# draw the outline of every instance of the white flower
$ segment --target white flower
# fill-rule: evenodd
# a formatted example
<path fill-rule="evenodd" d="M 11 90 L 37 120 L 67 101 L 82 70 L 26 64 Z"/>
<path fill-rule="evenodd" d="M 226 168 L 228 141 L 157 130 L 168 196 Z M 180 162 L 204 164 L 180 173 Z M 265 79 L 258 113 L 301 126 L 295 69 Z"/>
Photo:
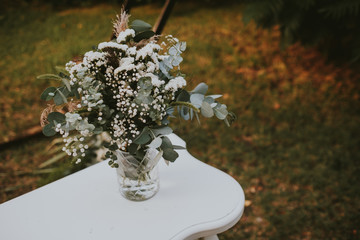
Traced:
<path fill-rule="evenodd" d="M 165 90 L 170 90 L 170 89 L 174 91 L 174 92 L 178 90 L 180 88 L 182 88 L 186 86 L 186 81 L 183 77 L 179 76 L 175 78 L 170 80 L 166 85 L 165 88 Z"/>
<path fill-rule="evenodd" d="M 105 48 L 114 48 L 119 49 L 125 51 L 128 49 L 128 46 L 124 44 L 121 44 L 113 42 L 103 42 L 98 45 L 98 49 L 103 50 Z"/>
<path fill-rule="evenodd" d="M 148 44 L 144 46 L 144 47 L 137 51 L 136 58 L 136 60 L 143 59 L 144 59 L 148 56 L 150 56 L 152 60 L 153 59 L 157 59 L 156 52 L 160 50 L 161 49 L 160 45 L 153 43 L 148 43 Z"/>
<path fill-rule="evenodd" d="M 83 64 L 90 67 L 94 64 L 98 67 L 99 67 L 105 64 L 105 57 L 106 53 L 90 51 L 86 53 L 85 54 L 83 60 Z"/>
<path fill-rule="evenodd" d="M 66 122 L 68 122 L 72 124 L 73 124 L 79 119 L 80 115 L 76 113 L 72 113 L 68 112 L 65 114 L 66 120 Z"/>
<path fill-rule="evenodd" d="M 119 44 L 120 43 L 126 42 L 127 38 L 130 37 L 134 37 L 135 35 L 135 31 L 132 29 L 127 29 L 124 31 L 120 32 L 116 40 Z"/>
<path fill-rule="evenodd" d="M 126 55 L 135 56 L 137 51 L 135 46 L 133 47 L 128 48 L 126 52 L 128 54 Z"/>
<path fill-rule="evenodd" d="M 125 57 L 127 58 L 123 58 L 120 60 L 119 67 L 114 70 L 114 75 L 116 75 L 120 72 L 126 70 L 124 71 L 129 71 L 135 69 L 135 65 L 133 64 L 134 62 L 134 58 L 132 57 Z"/>
<path fill-rule="evenodd" d="M 158 78 L 159 77 L 151 73 L 148 73 L 143 76 L 148 77 L 152 78 L 151 79 L 151 82 L 153 86 L 158 87 L 159 87 L 164 84 L 165 84 L 165 81 L 163 80 L 161 80 Z"/>

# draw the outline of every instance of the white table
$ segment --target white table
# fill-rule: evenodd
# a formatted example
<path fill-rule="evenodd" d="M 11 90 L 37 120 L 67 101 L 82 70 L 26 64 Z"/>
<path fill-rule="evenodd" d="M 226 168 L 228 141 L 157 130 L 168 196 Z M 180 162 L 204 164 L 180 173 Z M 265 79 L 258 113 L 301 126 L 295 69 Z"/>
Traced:
<path fill-rule="evenodd" d="M 242 188 L 233 178 L 217 169 L 201 162 L 193 157 L 185 150 L 179 150 L 179 158 L 173 163 L 168 166 L 161 160 L 160 165 L 160 191 L 152 198 L 143 202 L 133 202 L 125 199 L 119 194 L 116 171 L 103 162 L 95 165 L 4 203 L 0 205 L 0 239 L 7 240 L 33 239 L 38 240 L 77 240 L 86 239 L 113 240 L 133 240 L 142 239 L 167 240 L 194 239 L 202 237 L 209 239 L 217 239 L 216 234 L 225 231 L 237 223 L 243 212 L 245 199 Z M 177 135 L 171 135 L 172 143 L 179 145 L 186 145 Z"/>

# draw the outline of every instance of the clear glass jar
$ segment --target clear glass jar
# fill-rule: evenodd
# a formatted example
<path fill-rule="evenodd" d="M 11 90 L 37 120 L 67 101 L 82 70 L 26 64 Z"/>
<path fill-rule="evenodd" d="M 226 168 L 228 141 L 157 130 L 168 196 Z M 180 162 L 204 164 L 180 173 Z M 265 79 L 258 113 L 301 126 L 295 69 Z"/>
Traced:
<path fill-rule="evenodd" d="M 149 148 L 142 161 L 140 162 L 136 159 L 129 153 L 118 150 L 114 152 L 117 157 L 117 162 L 120 166 L 116 169 L 117 173 L 120 193 L 127 199 L 134 201 L 143 201 L 148 199 L 154 196 L 158 192 L 160 184 L 159 185 L 159 180 L 158 163 L 162 156 L 162 154 L 155 149 Z"/>

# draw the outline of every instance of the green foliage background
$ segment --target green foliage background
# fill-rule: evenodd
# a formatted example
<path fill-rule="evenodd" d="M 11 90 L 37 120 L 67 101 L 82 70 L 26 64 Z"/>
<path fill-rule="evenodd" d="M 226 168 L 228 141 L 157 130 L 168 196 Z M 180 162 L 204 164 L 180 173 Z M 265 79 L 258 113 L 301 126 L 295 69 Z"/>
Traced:
<path fill-rule="evenodd" d="M 263 27 L 269 28 L 275 25 L 280 25 L 282 36 L 282 45 L 287 46 L 299 40 L 304 44 L 316 45 L 323 53 L 327 54 L 330 58 L 342 61 L 360 61 L 360 1 L 356 0 L 252 0 L 246 2 L 246 7 L 244 13 L 244 19 L 247 23 L 251 18 L 259 25 Z"/>

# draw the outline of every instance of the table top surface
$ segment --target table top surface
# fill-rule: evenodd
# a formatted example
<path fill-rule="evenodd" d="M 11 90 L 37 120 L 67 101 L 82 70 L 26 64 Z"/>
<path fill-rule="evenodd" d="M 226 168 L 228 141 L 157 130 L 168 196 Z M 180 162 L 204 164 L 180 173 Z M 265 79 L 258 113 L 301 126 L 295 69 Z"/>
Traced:
<path fill-rule="evenodd" d="M 124 199 L 119 192 L 116 171 L 108 166 L 106 161 L 99 163 L 0 205 L 0 238 L 9 240 L 20 239 L 54 240 L 59 239 L 105 239 L 109 240 L 116 239 L 148 239 L 167 240 L 194 239 L 221 233 L 234 225 L 240 218 L 243 212 L 245 199 L 241 186 L 229 175 L 194 158 L 185 150 L 178 150 L 179 158 L 168 166 L 163 161 L 159 162 L 160 172 L 160 191 L 152 198 L 142 202 L 135 202 Z M 186 145 L 177 135 L 170 135 L 173 144 L 180 145 Z"/>

